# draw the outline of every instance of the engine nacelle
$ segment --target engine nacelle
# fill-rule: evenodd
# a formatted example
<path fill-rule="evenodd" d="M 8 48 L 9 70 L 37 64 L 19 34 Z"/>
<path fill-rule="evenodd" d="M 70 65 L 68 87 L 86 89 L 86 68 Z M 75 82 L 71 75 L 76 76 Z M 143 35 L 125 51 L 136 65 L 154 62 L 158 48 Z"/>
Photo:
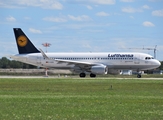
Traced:
<path fill-rule="evenodd" d="M 108 70 L 107 66 L 102 65 L 100 66 L 92 66 L 91 69 L 91 73 L 96 74 L 107 74 Z"/>

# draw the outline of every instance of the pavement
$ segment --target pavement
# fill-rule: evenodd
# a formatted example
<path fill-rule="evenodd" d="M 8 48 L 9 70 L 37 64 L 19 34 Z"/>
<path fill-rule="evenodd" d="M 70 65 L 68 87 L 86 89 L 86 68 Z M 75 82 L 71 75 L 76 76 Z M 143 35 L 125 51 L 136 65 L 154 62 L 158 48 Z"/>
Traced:
<path fill-rule="evenodd" d="M 76 76 L 66 76 L 68 75 L 62 76 L 7 76 L 3 75 L 5 76 L 0 76 L 0 78 L 79 78 L 80 79 L 80 77 Z M 109 77 L 111 78 L 107 77 L 100 77 L 92 78 L 86 77 L 87 80 L 88 79 L 99 79 L 97 78 L 104 79 L 133 79 L 148 80 L 163 80 L 163 78 L 142 78 L 144 77 L 140 78 L 136 78 L 138 77 L 132 78 L 123 78 Z M 85 79 L 86 78 L 81 78 L 81 79 Z"/>

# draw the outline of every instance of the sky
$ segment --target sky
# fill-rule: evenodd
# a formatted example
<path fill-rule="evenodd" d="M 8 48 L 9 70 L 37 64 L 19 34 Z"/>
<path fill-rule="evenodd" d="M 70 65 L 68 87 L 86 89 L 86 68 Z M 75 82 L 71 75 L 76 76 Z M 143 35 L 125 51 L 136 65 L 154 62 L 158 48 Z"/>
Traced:
<path fill-rule="evenodd" d="M 140 52 L 147 53 L 154 56 L 154 50 L 143 50 L 143 48 L 147 48 L 154 49 L 157 44 L 156 59 L 163 61 L 163 0 L 0 0 L 0 57 L 11 55 L 18 54 L 16 43 L 13 31 L 13 28 L 21 28 L 37 48 L 40 48 L 44 51 L 46 51 L 45 47 L 42 46 L 43 43 L 50 43 L 51 45 L 47 49 L 48 52 Z"/>

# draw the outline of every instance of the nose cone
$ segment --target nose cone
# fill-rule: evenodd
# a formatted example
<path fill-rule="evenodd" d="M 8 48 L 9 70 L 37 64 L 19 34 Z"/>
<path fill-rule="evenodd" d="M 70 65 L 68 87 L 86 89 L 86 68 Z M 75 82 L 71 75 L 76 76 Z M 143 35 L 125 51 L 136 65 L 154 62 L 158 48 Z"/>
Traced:
<path fill-rule="evenodd" d="M 155 64 L 158 68 L 161 64 L 158 60 L 155 60 Z"/>

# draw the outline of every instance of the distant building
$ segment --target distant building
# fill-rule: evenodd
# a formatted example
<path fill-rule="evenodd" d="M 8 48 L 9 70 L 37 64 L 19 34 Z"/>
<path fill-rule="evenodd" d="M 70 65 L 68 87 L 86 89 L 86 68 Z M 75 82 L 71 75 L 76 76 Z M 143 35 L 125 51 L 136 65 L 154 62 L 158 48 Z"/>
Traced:
<path fill-rule="evenodd" d="M 132 70 L 121 70 L 120 74 L 123 75 L 132 75 Z"/>
<path fill-rule="evenodd" d="M 149 70 L 147 71 L 140 71 L 141 74 L 161 74 L 162 75 L 163 74 L 163 70 Z M 134 75 L 138 74 L 137 71 L 127 70 L 121 70 L 120 75 Z"/>
<path fill-rule="evenodd" d="M 129 70 L 121 70 L 120 75 L 137 75 L 138 74 L 137 71 Z M 141 74 L 144 74 L 144 71 L 140 71 Z"/>
<path fill-rule="evenodd" d="M 153 74 L 163 74 L 163 70 L 153 70 Z"/>
<path fill-rule="evenodd" d="M 134 75 L 137 75 L 138 73 L 137 71 L 132 71 L 133 76 Z M 143 71 L 138 72 L 142 74 L 145 74 L 145 72 Z"/>

